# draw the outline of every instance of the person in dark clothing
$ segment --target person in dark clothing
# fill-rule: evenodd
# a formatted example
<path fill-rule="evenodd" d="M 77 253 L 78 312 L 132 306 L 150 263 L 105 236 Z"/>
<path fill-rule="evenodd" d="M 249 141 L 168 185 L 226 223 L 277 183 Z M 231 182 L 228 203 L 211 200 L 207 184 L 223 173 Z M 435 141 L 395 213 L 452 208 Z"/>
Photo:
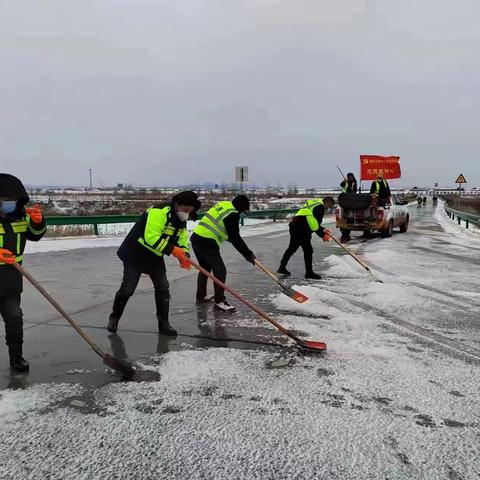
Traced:
<path fill-rule="evenodd" d="M 148 209 L 140 218 L 131 230 L 118 250 L 117 254 L 124 264 L 124 270 L 122 283 L 116 295 L 107 327 L 108 331 L 116 333 L 120 319 L 128 301 L 135 291 L 142 273 L 148 274 L 154 286 L 159 334 L 176 335 L 177 331 L 169 324 L 169 307 L 170 299 L 169 284 L 167 279 L 164 255 L 173 255 L 178 259 L 182 268 L 191 269 L 187 259 L 189 255 L 188 236 L 186 225 L 187 220 L 199 210 L 200 204 L 196 193 L 189 191 L 185 191 L 174 196 L 171 202 L 166 202 Z"/>
<path fill-rule="evenodd" d="M 313 271 L 313 249 L 311 241 L 312 233 L 315 233 L 325 241 L 329 241 L 331 232 L 327 229 L 321 226 L 325 210 L 333 207 L 335 200 L 331 197 L 327 197 L 323 199 L 308 200 L 296 214 L 289 225 L 290 237 L 289 245 L 283 256 L 280 266 L 277 272 L 283 275 L 290 276 L 291 274 L 286 268 L 290 259 L 300 246 L 304 254 L 305 270 L 305 278 L 310 279 L 319 279 L 322 277 Z"/>
<path fill-rule="evenodd" d="M 357 181 L 353 173 L 348 173 L 346 178 L 342 182 L 340 185 L 344 193 L 357 193 Z"/>
<path fill-rule="evenodd" d="M 248 262 L 255 264 L 255 256 L 245 243 L 241 237 L 239 228 L 240 214 L 250 209 L 249 199 L 244 195 L 239 195 L 231 201 L 221 201 L 208 210 L 194 230 L 191 239 L 193 249 L 200 265 L 209 272 L 213 273 L 220 281 L 225 282 L 227 271 L 220 253 L 220 246 L 225 241 L 229 241 Z M 224 289 L 214 283 L 214 293 L 215 308 L 225 312 L 233 312 L 237 309 L 226 301 Z M 213 298 L 207 295 L 207 285 L 208 277 L 199 272 L 197 283 L 196 303 L 209 303 Z"/>
<path fill-rule="evenodd" d="M 356 194 L 358 190 L 357 187 L 357 182 L 355 177 L 353 173 L 348 173 L 346 178 L 344 180 L 340 185 L 342 188 L 343 193 L 351 193 Z M 341 237 L 340 241 L 343 243 L 346 243 L 351 240 L 351 230 L 341 229 Z"/>
<path fill-rule="evenodd" d="M 378 206 L 382 206 L 391 205 L 391 194 L 390 187 L 388 183 L 384 178 L 382 174 L 378 174 L 376 180 L 372 182 L 370 193 L 376 196 L 378 200 Z"/>
<path fill-rule="evenodd" d="M 39 207 L 25 208 L 29 201 L 29 197 L 21 181 L 12 175 L 0 173 L 0 313 L 5 323 L 6 342 L 9 350 L 10 365 L 14 371 L 25 371 L 29 370 L 29 364 L 23 357 L 23 314 L 21 308 L 21 296 L 23 289 L 23 281 L 22 276 L 12 265 L 17 262 L 21 264 L 27 240 L 32 241 L 39 241 L 46 232 L 46 222 Z"/>

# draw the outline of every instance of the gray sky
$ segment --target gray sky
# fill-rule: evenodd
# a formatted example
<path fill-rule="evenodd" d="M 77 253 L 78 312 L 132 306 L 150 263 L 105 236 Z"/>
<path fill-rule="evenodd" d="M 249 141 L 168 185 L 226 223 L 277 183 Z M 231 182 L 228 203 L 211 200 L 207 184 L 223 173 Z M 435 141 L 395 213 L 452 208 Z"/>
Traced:
<path fill-rule="evenodd" d="M 474 0 L 115 0 L 0 0 L 0 170 L 17 174 L 28 184 L 88 184 L 88 168 L 93 168 L 96 180 L 110 184 L 118 182 L 160 185 L 210 181 L 232 182 L 234 165 L 250 165 L 252 182 L 326 186 L 338 183 L 337 163 L 346 171 L 358 171 L 360 153 L 400 155 L 404 175 L 399 184 L 450 184 L 463 171 L 470 185 L 480 185 L 480 98 L 480 2 Z"/>

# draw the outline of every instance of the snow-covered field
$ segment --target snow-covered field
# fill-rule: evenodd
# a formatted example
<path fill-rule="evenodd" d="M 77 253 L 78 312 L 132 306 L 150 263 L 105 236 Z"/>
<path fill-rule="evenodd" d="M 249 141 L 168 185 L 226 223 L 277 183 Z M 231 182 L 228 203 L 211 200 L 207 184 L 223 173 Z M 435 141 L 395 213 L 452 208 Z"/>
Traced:
<path fill-rule="evenodd" d="M 324 355 L 295 356 L 294 351 L 249 351 L 224 348 L 186 349 L 151 358 L 148 366 L 161 372 L 160 383 L 114 383 L 98 389 L 77 385 L 39 385 L 24 391 L 4 391 L 0 399 L 0 478 L 11 479 L 313 479 L 419 479 L 472 480 L 480 478 L 480 342 L 478 321 L 480 309 L 478 263 L 474 262 L 480 241 L 439 231 L 432 219 L 410 233 L 351 247 L 370 263 L 383 283 L 375 282 L 350 257 L 331 255 L 322 262 L 323 282 L 295 285 L 311 299 L 300 306 L 282 294 L 272 294 L 268 299 L 281 313 L 276 317 L 281 323 L 315 340 L 326 341 L 330 350 Z M 283 368 L 271 368 L 271 362 L 282 357 L 290 363 Z M 273 228 L 274 224 L 257 228 Z"/>

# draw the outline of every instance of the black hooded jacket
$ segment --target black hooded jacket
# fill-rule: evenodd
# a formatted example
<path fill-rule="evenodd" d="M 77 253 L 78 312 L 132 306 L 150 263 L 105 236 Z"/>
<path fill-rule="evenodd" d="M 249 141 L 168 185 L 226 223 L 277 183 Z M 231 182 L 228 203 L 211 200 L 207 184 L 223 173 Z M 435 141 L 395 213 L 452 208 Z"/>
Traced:
<path fill-rule="evenodd" d="M 5 214 L 0 211 L 0 248 L 4 248 L 10 251 L 18 257 L 22 256 L 24 252 L 27 239 L 34 242 L 40 240 L 46 232 L 46 222 L 44 218 L 40 224 L 34 223 L 26 213 L 25 206 L 29 201 L 29 197 L 21 181 L 17 178 L 8 174 L 0 173 L 0 197 L 13 199 L 17 200 L 17 206 L 15 211 L 10 214 Z M 12 266 L 0 263 L 0 297 L 12 296 L 20 294 L 23 289 L 22 275 Z"/>

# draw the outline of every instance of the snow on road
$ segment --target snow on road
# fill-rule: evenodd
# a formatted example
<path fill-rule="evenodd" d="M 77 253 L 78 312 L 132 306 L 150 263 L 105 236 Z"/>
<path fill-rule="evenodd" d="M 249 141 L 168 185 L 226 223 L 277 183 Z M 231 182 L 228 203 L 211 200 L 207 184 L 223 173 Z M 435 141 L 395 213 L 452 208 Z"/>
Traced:
<path fill-rule="evenodd" d="M 35 387 L 22 394 L 8 391 L 7 400 L 11 406 L 12 397 L 37 404 L 36 408 L 20 406 L 1 422 L 0 478 L 101 479 L 105 478 L 138 479 L 168 478 L 183 479 L 278 479 L 475 478 L 479 471 L 473 460 L 478 453 L 478 399 L 471 395 L 475 372 L 466 370 L 462 376 L 444 374 L 462 370 L 460 362 L 454 361 L 445 372 L 442 362 L 432 361 L 427 367 L 414 352 L 398 360 L 396 350 L 380 358 L 368 351 L 350 358 L 335 353 L 324 360 L 313 357 L 298 358 L 293 366 L 276 370 L 267 367 L 273 355 L 263 352 L 249 352 L 227 349 L 171 352 L 163 356 L 158 367 L 163 379 L 155 384 L 115 384 L 93 391 L 78 386 L 50 391 L 44 386 Z"/>
<path fill-rule="evenodd" d="M 467 244 L 458 245 L 454 236 L 440 231 L 431 218 L 404 234 L 354 247 L 385 283 L 377 283 L 348 256 L 329 256 L 322 264 L 325 280 L 294 286 L 311 298 L 307 304 L 297 304 L 283 294 L 272 294 L 268 299 L 280 313 L 277 319 L 306 337 L 327 342 L 329 349 L 325 355 L 297 356 L 289 349 L 273 351 L 249 351 L 224 348 L 176 351 L 151 358 L 149 364 L 161 373 L 160 383 L 113 383 L 98 389 L 77 385 L 39 385 L 22 392 L 4 391 L 0 399 L 1 430 L 0 478 L 101 479 L 356 479 L 476 479 L 480 477 L 479 298 L 478 254 Z M 286 357 L 291 364 L 284 368 L 270 368 L 272 360 Z"/>

